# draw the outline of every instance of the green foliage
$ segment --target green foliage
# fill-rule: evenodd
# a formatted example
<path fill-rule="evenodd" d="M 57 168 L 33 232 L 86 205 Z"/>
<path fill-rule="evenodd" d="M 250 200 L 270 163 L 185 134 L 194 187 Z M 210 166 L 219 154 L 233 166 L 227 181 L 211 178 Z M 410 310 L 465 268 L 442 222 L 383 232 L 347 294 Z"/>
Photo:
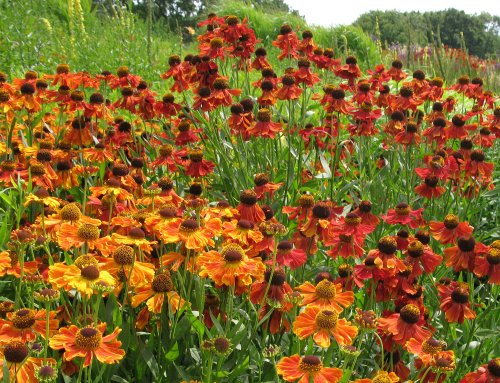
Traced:
<path fill-rule="evenodd" d="M 374 34 L 377 21 L 380 29 L 382 43 L 387 45 L 392 44 L 417 45 L 423 46 L 432 44 L 434 33 L 443 44 L 453 48 L 463 48 L 464 43 L 470 54 L 484 58 L 497 55 L 500 48 L 500 17 L 484 13 L 477 15 L 469 15 L 462 11 L 454 9 L 442 11 L 424 12 L 372 11 L 361 15 L 354 24 L 360 27 L 369 34 Z"/>
<path fill-rule="evenodd" d="M 267 47 L 271 47 L 271 41 L 275 40 L 279 33 L 280 27 L 285 23 L 290 24 L 295 32 L 300 36 L 304 30 L 309 30 L 313 32 L 315 43 L 323 47 L 330 47 L 335 49 L 337 55 L 355 54 L 358 58 L 362 67 L 367 67 L 380 60 L 380 56 L 375 45 L 368 35 L 365 34 L 361 28 L 354 26 L 341 26 L 328 28 L 315 26 L 314 27 L 308 26 L 303 18 L 294 13 L 289 13 L 276 9 L 271 13 L 266 9 L 240 1 L 234 1 L 222 0 L 210 11 L 214 11 L 220 15 L 235 15 L 241 18 L 247 18 L 250 26 L 254 29 L 258 37 L 263 40 L 263 44 Z"/>
<path fill-rule="evenodd" d="M 90 6 L 90 1 L 80 0 L 67 1 L 57 0 L 17 0 L 13 2 L 0 0 L 0 68 L 13 76 L 21 75 L 27 68 L 47 73 L 52 72 L 57 64 L 67 62 L 73 70 L 86 70 L 93 73 L 109 70 L 114 71 L 119 65 L 128 65 L 133 72 L 142 72 L 147 80 L 157 79 L 157 75 L 164 70 L 169 54 L 181 51 L 180 39 L 165 30 L 160 23 L 152 27 L 150 56 L 147 49 L 147 24 L 130 11 L 127 7 L 116 4 L 107 8 L 102 5 Z M 69 4 L 77 2 L 81 4 L 82 14 L 80 23 L 77 14 L 69 12 Z"/>

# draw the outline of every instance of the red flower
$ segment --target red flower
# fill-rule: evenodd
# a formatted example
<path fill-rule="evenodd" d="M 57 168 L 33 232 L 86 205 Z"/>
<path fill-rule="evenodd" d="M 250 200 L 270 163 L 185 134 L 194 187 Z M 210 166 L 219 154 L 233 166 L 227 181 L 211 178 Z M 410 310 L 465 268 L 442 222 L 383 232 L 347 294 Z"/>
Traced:
<path fill-rule="evenodd" d="M 251 288 L 250 297 L 251 303 L 265 305 L 268 299 L 272 303 L 277 304 L 288 311 L 293 305 L 285 300 L 286 296 L 294 291 L 286 281 L 286 275 L 283 270 L 279 269 L 274 270 L 271 278 L 271 270 L 268 268 L 264 274 L 264 281 L 256 282 L 255 281 Z M 266 297 L 266 301 L 264 301 L 264 297 Z"/>
<path fill-rule="evenodd" d="M 236 208 L 240 215 L 240 219 L 246 220 L 252 223 L 256 223 L 261 222 L 265 220 L 265 214 L 261 207 L 257 203 L 258 198 L 256 192 L 250 189 L 247 189 L 240 194 L 240 202 Z"/>
<path fill-rule="evenodd" d="M 346 58 L 346 65 L 340 66 L 334 70 L 335 75 L 343 79 L 348 79 L 348 86 L 352 89 L 354 89 L 355 78 L 361 77 L 362 73 L 357 63 L 357 59 L 351 55 Z"/>
<path fill-rule="evenodd" d="M 271 67 L 271 66 L 267 59 L 267 53 L 265 49 L 266 48 L 261 47 L 256 49 L 255 54 L 255 58 L 250 67 L 257 70 L 261 70 L 265 68 Z"/>
<path fill-rule="evenodd" d="M 276 93 L 276 97 L 281 100 L 293 100 L 298 99 L 301 94 L 302 94 L 303 90 L 296 85 L 296 80 L 293 74 L 285 74 L 282 78 L 282 87 L 278 89 Z"/>
<path fill-rule="evenodd" d="M 446 267 L 452 267 L 456 272 L 466 270 L 473 272 L 476 258 L 479 254 L 486 254 L 488 250 L 487 246 L 479 242 L 476 242 L 474 238 L 470 236 L 463 236 L 458 238 L 457 245 L 444 250 L 444 254 L 446 261 Z"/>
<path fill-rule="evenodd" d="M 462 380 L 458 383 L 500 383 L 500 358 L 498 357 L 491 360 L 486 364 L 479 367 L 477 371 L 466 374 Z"/>
<path fill-rule="evenodd" d="M 403 345 L 412 338 L 422 342 L 432 336 L 430 331 L 422 327 L 425 322 L 419 308 L 412 304 L 407 304 L 397 313 L 393 314 L 386 318 L 380 318 L 378 328 L 391 334 L 392 334 L 392 339 L 398 344 Z"/>
<path fill-rule="evenodd" d="M 302 32 L 302 39 L 299 43 L 298 47 L 298 51 L 310 59 L 312 56 L 316 47 L 316 46 L 313 40 L 313 35 L 311 31 L 310 30 L 306 30 Z"/>
<path fill-rule="evenodd" d="M 496 239 L 491 245 L 489 249 L 487 254 L 482 257 L 476 257 L 475 261 L 474 274 L 480 277 L 488 276 L 488 283 L 495 284 L 500 284 L 500 241 Z"/>
<path fill-rule="evenodd" d="M 277 39 L 272 42 L 273 46 L 277 47 L 282 51 L 278 56 L 279 61 L 285 58 L 293 58 L 297 59 L 299 57 L 297 47 L 298 49 L 299 42 L 298 38 L 296 34 L 288 24 L 284 24 L 281 28 Z"/>
<path fill-rule="evenodd" d="M 189 160 L 186 166 L 185 174 L 195 178 L 205 176 L 214 171 L 215 165 L 213 162 L 203 159 L 203 151 L 199 149 L 193 149 L 188 152 Z"/>
<path fill-rule="evenodd" d="M 306 59 L 300 59 L 298 63 L 298 70 L 293 74 L 295 78 L 296 82 L 300 84 L 303 83 L 310 87 L 311 87 L 322 80 L 319 77 L 313 73 L 310 67 L 310 61 Z"/>
<path fill-rule="evenodd" d="M 438 186 L 439 178 L 435 176 L 426 176 L 423 184 L 419 185 L 414 189 L 417 194 L 429 199 L 436 198 L 440 196 L 445 192 L 445 188 L 439 185 Z"/>
<path fill-rule="evenodd" d="M 257 122 L 252 128 L 248 129 L 248 133 L 252 136 L 258 137 L 275 138 L 276 134 L 283 131 L 282 125 L 271 121 L 271 110 L 263 108 L 258 111 L 257 118 Z"/>
<path fill-rule="evenodd" d="M 301 249 L 298 249 L 293 246 L 293 242 L 286 240 L 282 240 L 284 241 L 279 242 L 277 246 L 276 262 L 280 265 L 288 266 L 293 270 L 303 265 L 307 260 L 307 255 L 305 251 Z"/>
<path fill-rule="evenodd" d="M 161 116 L 166 117 L 171 117 L 177 115 L 181 109 L 181 105 L 174 102 L 176 100 L 172 94 L 165 94 L 162 99 L 162 101 L 155 102 L 154 107 L 156 113 Z"/>
<path fill-rule="evenodd" d="M 472 177 L 475 177 L 486 182 L 491 180 L 494 167 L 494 163 L 489 163 L 484 161 L 485 157 L 484 153 L 480 150 L 476 150 L 471 153 L 470 159 L 465 163 L 465 170 L 466 174 Z"/>
<path fill-rule="evenodd" d="M 431 274 L 441 263 L 443 258 L 439 255 L 435 254 L 430 247 L 423 244 L 418 240 L 414 240 L 408 244 L 406 252 L 408 256 L 406 260 L 412 265 L 412 269 L 411 276 L 416 277 L 422 274 L 422 267 L 426 274 Z"/>
<path fill-rule="evenodd" d="M 401 81 L 407 77 L 407 74 L 402 70 L 403 64 L 399 59 L 397 59 L 392 62 L 391 67 L 391 68 L 387 70 L 387 74 L 391 77 L 391 79 L 397 82 Z"/>
<path fill-rule="evenodd" d="M 442 244 L 450 244 L 455 243 L 458 238 L 465 236 L 470 236 L 473 231 L 473 227 L 468 224 L 468 222 L 459 222 L 458 216 L 451 214 L 447 214 L 443 222 L 430 221 L 429 225 L 429 229 L 434 238 Z"/>
<path fill-rule="evenodd" d="M 382 219 L 387 223 L 392 225 L 396 224 L 409 225 L 409 227 L 414 229 L 420 226 L 422 222 L 422 214 L 424 209 L 422 208 L 415 210 L 411 210 L 411 207 L 406 203 L 399 203 L 394 209 L 390 209 L 387 214 L 382 216 Z"/>
<path fill-rule="evenodd" d="M 469 301 L 469 286 L 465 283 L 458 283 L 454 281 L 447 285 L 438 285 L 438 289 L 441 300 L 440 309 L 445 312 L 446 320 L 449 322 L 453 322 L 461 324 L 464 322 L 464 319 L 473 319 L 477 315 L 471 309 Z"/>

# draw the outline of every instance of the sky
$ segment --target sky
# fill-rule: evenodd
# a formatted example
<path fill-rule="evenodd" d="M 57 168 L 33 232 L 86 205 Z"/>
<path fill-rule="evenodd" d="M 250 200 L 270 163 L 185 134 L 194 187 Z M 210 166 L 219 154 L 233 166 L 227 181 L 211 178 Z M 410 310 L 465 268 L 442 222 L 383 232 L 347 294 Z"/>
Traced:
<path fill-rule="evenodd" d="M 290 7 L 298 11 L 300 15 L 304 16 L 308 24 L 313 24 L 325 26 L 333 26 L 341 24 L 351 24 L 362 14 L 372 10 L 420 11 L 420 12 L 444 10 L 449 8 L 453 8 L 464 11 L 471 14 L 485 12 L 495 15 L 500 15 L 500 4 L 494 0 L 387 0 L 381 0 L 377 1 L 371 0 L 284 0 Z"/>

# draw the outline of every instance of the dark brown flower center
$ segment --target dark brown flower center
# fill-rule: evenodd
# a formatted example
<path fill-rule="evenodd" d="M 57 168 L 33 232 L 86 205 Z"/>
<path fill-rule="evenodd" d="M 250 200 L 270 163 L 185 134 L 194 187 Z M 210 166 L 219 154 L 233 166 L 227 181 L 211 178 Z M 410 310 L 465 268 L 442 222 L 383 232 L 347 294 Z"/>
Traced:
<path fill-rule="evenodd" d="M 137 227 L 134 227 L 130 229 L 128 233 L 128 236 L 134 239 L 143 239 L 145 238 L 145 234 L 143 230 L 142 229 Z"/>
<path fill-rule="evenodd" d="M 410 206 L 406 203 L 400 203 L 395 207 L 395 211 L 397 215 L 402 216 L 408 216 L 411 210 Z"/>
<path fill-rule="evenodd" d="M 317 357 L 312 355 L 309 355 L 302 357 L 299 363 L 299 368 L 300 370 L 309 374 L 313 375 L 313 376 L 319 372 L 320 372 L 323 367 L 321 360 Z"/>
<path fill-rule="evenodd" d="M 408 255 L 409 255 L 413 258 L 417 258 L 423 255 L 424 251 L 424 247 L 422 243 L 420 241 L 416 240 L 409 243 L 408 248 Z"/>
<path fill-rule="evenodd" d="M 345 218 L 345 222 L 347 225 L 354 226 L 359 225 L 361 222 L 361 217 L 360 217 L 355 213 L 351 213 L 348 213 Z"/>
<path fill-rule="evenodd" d="M 500 378 L 500 358 L 496 358 L 491 360 L 488 362 L 488 371 L 495 377 Z"/>
<path fill-rule="evenodd" d="M 229 263 L 237 263 L 241 261 L 243 259 L 244 253 L 243 249 L 238 245 L 234 244 L 231 244 L 222 250 L 221 254 L 226 262 Z"/>
<path fill-rule="evenodd" d="M 199 225 L 197 221 L 194 219 L 185 219 L 180 225 L 179 230 L 184 233 L 190 233 L 199 229 Z"/>
<path fill-rule="evenodd" d="M 169 273 L 164 272 L 164 273 L 156 275 L 153 280 L 152 285 L 152 290 L 156 293 L 165 293 L 173 290 L 173 283 L 172 281 Z"/>
<path fill-rule="evenodd" d="M 393 254 L 396 252 L 397 248 L 397 243 L 395 239 L 393 237 L 389 236 L 384 236 L 386 237 L 381 238 L 378 243 L 378 250 L 386 254 Z"/>
<path fill-rule="evenodd" d="M 214 338 L 213 345 L 214 347 L 217 352 L 222 354 L 227 352 L 228 351 L 230 347 L 230 343 L 228 339 L 224 337 L 219 337 L 215 339 Z"/>
<path fill-rule="evenodd" d="M 455 215 L 451 214 L 447 214 L 444 220 L 444 225 L 446 228 L 451 230 L 456 228 L 458 226 L 459 222 L 459 218 Z"/>
<path fill-rule="evenodd" d="M 324 202 L 318 202 L 312 209 L 313 216 L 316 218 L 321 219 L 327 219 L 330 215 L 331 214 L 330 207 Z"/>
<path fill-rule="evenodd" d="M 473 237 L 469 236 L 463 236 L 459 238 L 458 237 L 457 244 L 459 248 L 462 252 L 470 252 L 474 250 L 475 246 L 475 240 Z"/>
<path fill-rule="evenodd" d="M 113 253 L 113 258 L 116 263 L 123 266 L 133 264 L 135 257 L 133 248 L 130 246 L 124 245 L 120 245 Z"/>
<path fill-rule="evenodd" d="M 467 288 L 463 287 L 456 287 L 451 294 L 451 297 L 454 302 L 460 304 L 464 304 L 468 302 L 469 298 L 469 293 Z"/>
<path fill-rule="evenodd" d="M 94 265 L 90 265 L 81 269 L 81 276 L 86 279 L 90 281 L 93 281 L 99 278 L 100 274 L 98 267 Z"/>
<path fill-rule="evenodd" d="M 9 363 L 18 364 L 22 363 L 29 354 L 29 350 L 27 346 L 24 342 L 14 340 L 7 343 L 4 349 L 4 354 L 5 360 Z"/>
<path fill-rule="evenodd" d="M 500 249 L 493 247 L 491 247 L 486 257 L 487 260 L 490 265 L 496 265 L 500 264 Z"/>
<path fill-rule="evenodd" d="M 405 322 L 409 324 L 414 324 L 418 322 L 420 318 L 420 312 L 419 308 L 415 305 L 411 304 L 409 304 L 400 309 L 400 318 Z"/>
<path fill-rule="evenodd" d="M 265 281 L 269 283 L 270 280 L 271 285 L 276 286 L 283 286 L 286 281 L 286 274 L 281 270 L 275 270 L 271 279 L 271 271 L 270 269 L 266 270 L 266 271 L 264 275 Z"/>
<path fill-rule="evenodd" d="M 325 310 L 321 310 L 316 316 L 315 319 L 315 323 L 317 327 L 321 330 L 331 330 L 335 328 L 337 324 L 338 320 L 338 315 L 336 311 Z"/>
<path fill-rule="evenodd" d="M 35 323 L 35 314 L 33 310 L 25 309 L 21 309 L 17 311 L 16 311 L 13 316 L 12 318 L 12 322 L 15 328 L 21 330 L 31 328 Z"/>
<path fill-rule="evenodd" d="M 247 205 L 251 206 L 256 204 L 257 200 L 257 195 L 254 190 L 248 189 L 247 189 L 240 194 L 240 202 L 246 205 Z"/>
<path fill-rule="evenodd" d="M 91 327 L 84 327 L 86 328 L 79 329 L 76 335 L 75 340 L 75 345 L 79 348 L 83 349 L 87 351 L 92 351 L 97 350 L 100 346 L 102 342 L 102 335 L 100 331 L 95 328 Z"/>

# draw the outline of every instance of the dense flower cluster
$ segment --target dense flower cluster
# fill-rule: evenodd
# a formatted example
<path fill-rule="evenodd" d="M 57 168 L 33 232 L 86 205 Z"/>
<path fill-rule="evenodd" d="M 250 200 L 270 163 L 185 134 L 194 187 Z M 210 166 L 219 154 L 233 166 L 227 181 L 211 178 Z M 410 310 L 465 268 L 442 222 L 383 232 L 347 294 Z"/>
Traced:
<path fill-rule="evenodd" d="M 446 85 L 440 77 L 428 78 L 421 69 L 408 74 L 399 60 L 362 72 L 355 57 L 336 58 L 334 50 L 317 47 L 309 30 L 298 37 L 289 25 L 283 25 L 273 45 L 287 69 L 275 70 L 246 20 L 212 15 L 200 25 L 208 29 L 198 37 L 199 54 L 170 57 L 160 88 L 170 87 L 163 97 L 125 66 L 96 75 L 74 71 L 61 63 L 52 76 L 29 71 L 20 79 L 0 73 L 0 183 L 6 191 L 2 232 L 12 229 L 0 256 L 0 277 L 11 289 L 1 289 L 0 318 L 0 379 L 7 370 L 16 382 L 51 382 L 63 376 L 94 376 L 93 364 L 135 363 L 134 358 L 155 353 L 159 364 L 176 362 L 168 372 L 145 356 L 160 378 L 179 373 L 178 383 L 188 375 L 177 366 L 188 362 L 188 353 L 203 366 L 189 369 L 191 377 L 209 382 L 228 377 L 221 370 L 242 339 L 244 325 L 259 339 L 262 353 L 275 367 L 275 374 L 290 382 L 406 382 L 409 378 L 431 383 L 450 381 L 493 383 L 500 381 L 499 359 L 477 360 L 465 376 L 455 376 L 460 357 L 456 353 L 473 339 L 476 319 L 490 314 L 480 297 L 494 296 L 485 304 L 496 305 L 500 275 L 500 245 L 474 228 L 482 220 L 467 211 L 494 188 L 494 162 L 500 134 L 500 112 L 495 95 L 484 89 L 481 78 L 460 77 L 455 85 Z M 467 326 L 468 343 L 458 343 L 457 336 Z M 359 367 L 356 362 L 364 351 L 369 364 Z M 239 371 L 235 362 L 227 367 Z"/>

